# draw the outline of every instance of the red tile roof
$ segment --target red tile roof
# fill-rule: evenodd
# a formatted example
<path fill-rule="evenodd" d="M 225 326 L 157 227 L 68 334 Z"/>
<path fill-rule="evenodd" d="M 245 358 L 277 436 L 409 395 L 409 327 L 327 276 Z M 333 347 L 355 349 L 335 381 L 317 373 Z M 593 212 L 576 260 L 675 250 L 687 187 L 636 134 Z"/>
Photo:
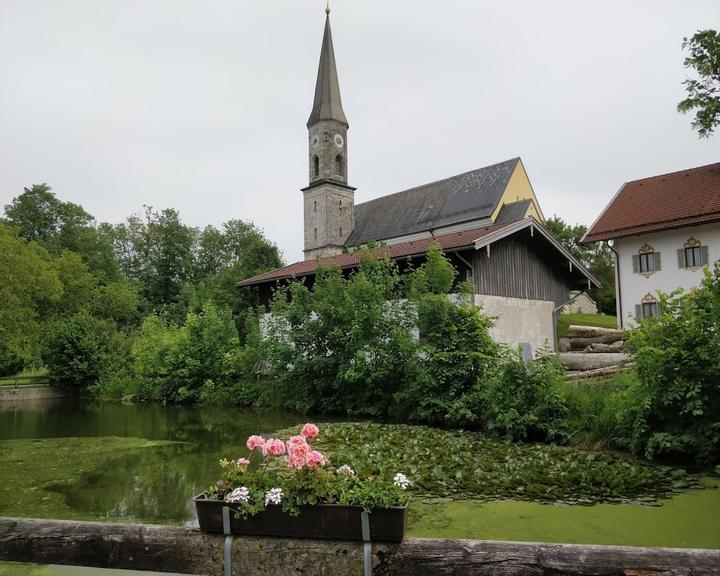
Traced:
<path fill-rule="evenodd" d="M 613 239 L 637 234 L 710 222 L 720 221 L 720 163 L 629 182 L 622 187 L 585 236 L 584 241 L 595 241 Z"/>
<path fill-rule="evenodd" d="M 514 222 L 510 221 L 464 231 L 387 246 L 379 247 L 379 255 L 383 257 L 387 256 L 394 259 L 425 254 L 432 243 L 436 240 L 444 251 L 460 248 L 473 246 L 475 241 L 489 234 L 497 231 Z M 311 260 L 301 261 L 242 281 L 237 284 L 241 287 L 256 285 L 278 280 L 314 274 L 318 267 L 327 268 L 337 266 L 343 269 L 357 266 L 360 262 L 361 252 L 350 252 L 334 256 Z"/>

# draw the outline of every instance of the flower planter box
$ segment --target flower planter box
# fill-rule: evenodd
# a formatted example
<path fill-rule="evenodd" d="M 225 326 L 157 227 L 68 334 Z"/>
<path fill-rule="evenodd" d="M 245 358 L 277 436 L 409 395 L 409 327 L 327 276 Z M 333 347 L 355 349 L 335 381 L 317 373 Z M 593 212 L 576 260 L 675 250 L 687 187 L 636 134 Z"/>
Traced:
<path fill-rule="evenodd" d="M 268 505 L 264 511 L 245 519 L 230 513 L 230 527 L 232 534 L 252 536 L 348 540 L 362 540 L 361 517 L 362 507 L 333 504 L 301 505 L 299 516 L 292 516 L 282 511 L 280 506 Z M 373 509 L 369 515 L 371 541 L 401 542 L 404 536 L 407 512 L 407 505 L 400 507 Z M 200 529 L 206 532 L 223 533 L 223 521 L 222 508 L 227 505 L 232 511 L 238 507 L 221 500 L 208 499 L 205 493 L 194 498 Z"/>

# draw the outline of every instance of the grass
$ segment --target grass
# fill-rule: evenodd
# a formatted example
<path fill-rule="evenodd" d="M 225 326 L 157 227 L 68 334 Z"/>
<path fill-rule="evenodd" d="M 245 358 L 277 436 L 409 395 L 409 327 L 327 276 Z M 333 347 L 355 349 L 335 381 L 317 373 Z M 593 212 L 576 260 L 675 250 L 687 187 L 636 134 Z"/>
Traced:
<path fill-rule="evenodd" d="M 613 329 L 617 328 L 617 318 L 613 316 L 601 314 L 561 314 L 558 319 L 557 326 L 557 333 L 558 337 L 568 337 L 568 329 L 570 325 L 577 325 L 594 326 Z"/>

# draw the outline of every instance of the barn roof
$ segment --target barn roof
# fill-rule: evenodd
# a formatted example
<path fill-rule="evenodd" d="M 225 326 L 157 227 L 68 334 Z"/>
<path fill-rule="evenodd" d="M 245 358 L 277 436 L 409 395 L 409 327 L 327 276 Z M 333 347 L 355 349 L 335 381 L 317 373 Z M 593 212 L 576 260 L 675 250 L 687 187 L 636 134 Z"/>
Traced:
<path fill-rule="evenodd" d="M 477 239 L 498 230 L 511 223 L 495 224 L 454 233 L 385 246 L 377 247 L 379 257 L 399 258 L 425 254 L 433 242 L 437 242 L 443 250 L 447 251 L 463 247 L 472 247 Z M 360 250 L 312 260 L 300 261 L 278 269 L 245 280 L 238 283 L 239 287 L 255 285 L 271 281 L 291 278 L 314 274 L 318 267 L 323 268 L 337 266 L 342 269 L 356 267 L 361 263 L 362 252 Z"/>
<path fill-rule="evenodd" d="M 451 252 L 463 249 L 480 249 L 520 231 L 529 229 L 538 233 L 534 236 L 546 243 L 546 249 L 553 253 L 555 257 L 563 258 L 572 264 L 569 270 L 586 281 L 599 286 L 599 282 L 563 247 L 532 216 L 518 220 L 494 224 L 453 233 L 446 234 L 385 246 L 378 246 L 377 251 L 378 256 L 399 259 L 425 255 L 428 249 L 436 241 L 445 252 Z M 314 275 L 318 268 L 328 268 L 336 266 L 345 269 L 357 267 L 361 262 L 363 252 L 355 251 L 313 260 L 305 260 L 238 282 L 237 287 L 246 287 Z"/>
<path fill-rule="evenodd" d="M 588 241 L 606 240 L 667 229 L 720 221 L 720 162 L 709 165 L 633 181 L 624 184 L 590 229 L 583 240 Z"/>

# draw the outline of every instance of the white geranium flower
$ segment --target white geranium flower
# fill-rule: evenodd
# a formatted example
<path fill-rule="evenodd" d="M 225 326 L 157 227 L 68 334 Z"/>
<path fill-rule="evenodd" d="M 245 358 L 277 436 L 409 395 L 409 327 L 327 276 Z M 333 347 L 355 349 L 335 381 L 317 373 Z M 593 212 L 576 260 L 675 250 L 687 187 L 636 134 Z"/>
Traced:
<path fill-rule="evenodd" d="M 281 488 L 273 488 L 265 494 L 265 505 L 271 504 L 278 505 L 281 503 L 283 496 L 283 492 Z"/>
<path fill-rule="evenodd" d="M 236 503 L 241 502 L 245 503 L 249 502 L 250 496 L 248 487 L 243 486 L 234 489 L 227 497 L 228 502 Z"/>
<path fill-rule="evenodd" d="M 411 483 L 407 477 L 407 476 L 402 473 L 397 472 L 394 477 L 394 484 L 399 487 L 406 490 Z"/>

